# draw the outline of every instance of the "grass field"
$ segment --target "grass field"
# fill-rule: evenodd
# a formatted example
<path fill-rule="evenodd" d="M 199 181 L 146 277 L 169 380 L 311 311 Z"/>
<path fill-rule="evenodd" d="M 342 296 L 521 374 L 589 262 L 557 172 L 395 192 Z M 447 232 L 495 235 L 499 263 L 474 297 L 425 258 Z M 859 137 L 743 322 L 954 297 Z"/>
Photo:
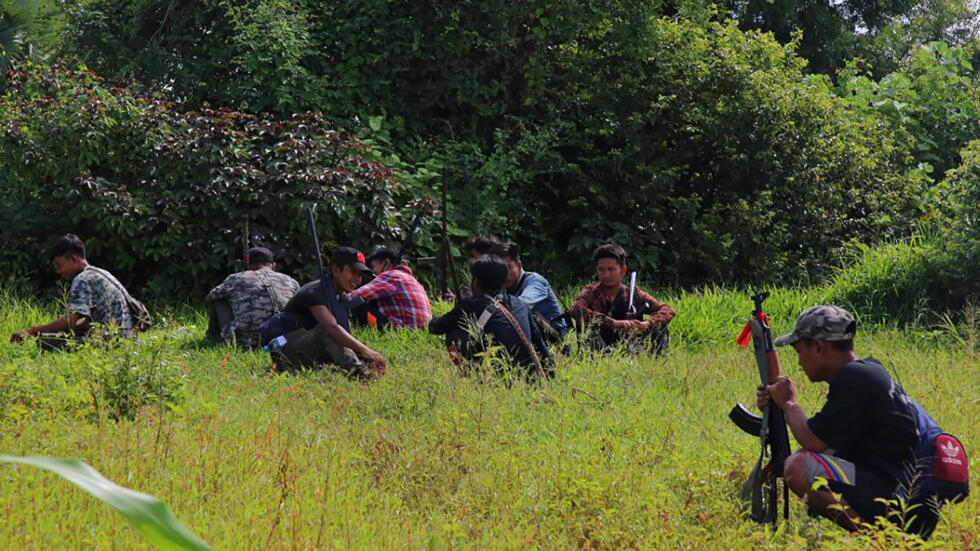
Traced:
<path fill-rule="evenodd" d="M 193 310 L 176 314 L 144 337 L 145 344 L 112 350 L 85 350 L 76 354 L 44 354 L 6 344 L 8 334 L 53 315 L 57 307 L 0 297 L 0 453 L 82 458 L 116 483 L 157 496 L 170 505 L 177 517 L 215 549 L 810 549 L 899 548 L 908 544 L 885 530 L 858 538 L 842 533 L 826 521 L 809 518 L 795 501 L 789 522 L 776 532 L 739 518 L 736 496 L 758 453 L 758 443 L 732 426 L 725 416 L 735 401 L 753 402 L 756 373 L 751 354 L 732 344 L 752 305 L 744 293 L 708 289 L 663 297 L 677 307 L 672 350 L 667 359 L 581 356 L 560 357 L 558 378 L 536 386 L 457 377 L 437 338 L 421 334 L 360 335 L 389 359 L 388 374 L 366 385 L 327 372 L 273 376 L 266 355 L 202 346 L 203 318 Z M 973 327 L 951 326 L 932 330 L 902 330 L 886 326 L 866 328 L 857 341 L 859 355 L 873 354 L 895 370 L 906 390 L 975 453 L 980 436 L 974 416 L 980 411 L 980 368 Z M 114 512 L 55 476 L 24 467 L 2 466 L 0 472 L 0 549 L 149 549 L 149 545 Z M 980 549 L 980 500 L 974 498 L 946 509 L 930 549 Z M 820 293 L 789 289 L 776 292 L 769 303 L 775 332 L 787 331 L 799 309 L 820 300 Z M 792 349 L 781 353 L 785 373 L 798 381 L 804 408 L 811 414 L 822 402 L 826 386 L 804 383 Z"/>

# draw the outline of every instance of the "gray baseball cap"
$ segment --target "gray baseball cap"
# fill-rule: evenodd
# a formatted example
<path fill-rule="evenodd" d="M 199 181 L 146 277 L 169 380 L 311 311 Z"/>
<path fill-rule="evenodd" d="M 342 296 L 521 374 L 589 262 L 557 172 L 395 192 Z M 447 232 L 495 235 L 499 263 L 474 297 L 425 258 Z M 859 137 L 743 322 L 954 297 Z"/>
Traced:
<path fill-rule="evenodd" d="M 791 345 L 801 339 L 807 339 L 829 341 L 840 341 L 853 339 L 856 332 L 856 323 L 854 317 L 845 309 L 832 305 L 818 305 L 806 309 L 798 316 L 794 330 L 790 333 L 779 337 L 773 342 L 777 346 Z"/>

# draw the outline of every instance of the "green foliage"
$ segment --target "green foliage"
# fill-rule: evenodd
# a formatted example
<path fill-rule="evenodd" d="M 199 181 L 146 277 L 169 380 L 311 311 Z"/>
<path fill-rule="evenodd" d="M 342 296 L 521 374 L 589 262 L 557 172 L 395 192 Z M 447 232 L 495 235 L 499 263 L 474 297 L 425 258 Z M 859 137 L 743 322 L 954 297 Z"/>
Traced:
<path fill-rule="evenodd" d="M 78 486 L 115 509 L 149 540 L 161 549 L 169 551 L 210 551 L 209 547 L 177 521 L 166 505 L 154 497 L 134 491 L 112 483 L 90 466 L 80 461 L 46 457 L 16 457 L 0 454 L 0 462 L 33 466 L 56 474 Z"/>
<path fill-rule="evenodd" d="M 149 407 L 167 411 L 180 409 L 186 397 L 186 374 L 183 367 L 184 359 L 175 348 L 182 341 L 171 326 L 161 331 L 136 343 L 128 341 L 114 344 L 89 343 L 74 353 L 42 353 L 32 345 L 9 349 L 0 354 L 0 420 L 22 421 L 39 412 L 83 419 L 114 419 L 133 418 Z M 0 297 L 3 313 L 0 322 L 8 327 L 24 327 L 57 317 L 64 309 L 39 308 L 36 304 L 18 300 L 4 292 Z"/>
<path fill-rule="evenodd" d="M 296 270 L 309 261 L 304 207 L 314 201 L 322 203 L 321 232 L 327 245 L 367 243 L 393 235 L 396 173 L 374 159 L 381 155 L 369 146 L 332 128 L 320 115 L 308 113 L 279 121 L 225 109 L 179 112 L 166 103 L 137 95 L 128 90 L 108 87 L 90 72 L 26 65 L 13 72 L 9 88 L 0 101 L 0 171 L 7 175 L 0 184 L 5 200 L 0 207 L 9 244 L 1 254 L 5 265 L 39 279 L 49 271 L 43 252 L 47 240 L 69 231 L 83 235 L 90 247 L 91 257 L 138 285 L 147 284 L 159 292 L 199 292 L 221 279 L 240 256 L 242 222 L 248 219 L 252 243 L 261 243 L 279 254 L 283 266 Z"/>
<path fill-rule="evenodd" d="M 980 140 L 973 140 L 962 149 L 962 164 L 947 174 L 946 180 L 939 185 L 934 193 L 934 201 L 946 224 L 942 249 L 949 260 L 948 281 L 947 285 L 956 290 L 962 300 L 969 299 L 976 300 L 980 295 L 980 281 L 976 278 L 977 268 L 980 264 Z"/>
<path fill-rule="evenodd" d="M 734 26 L 656 20 L 645 35 L 614 26 L 577 50 L 570 50 L 566 65 L 583 84 L 583 93 L 567 118 L 577 126 L 560 146 L 568 168 L 545 187 L 545 212 L 563 205 L 562 221 L 548 224 L 554 235 L 573 235 L 570 246 L 581 258 L 594 244 L 612 237 L 633 251 L 632 262 L 675 285 L 699 281 L 793 280 L 804 274 L 817 278 L 831 266 L 837 250 L 848 239 L 868 241 L 906 232 L 917 209 L 922 182 L 904 170 L 906 153 L 874 118 L 850 115 L 846 103 L 831 96 L 824 80 L 803 78 L 803 61 L 767 36 L 743 33 Z M 629 71 L 621 71 L 611 57 L 630 51 Z"/>
<path fill-rule="evenodd" d="M 207 102 L 279 114 L 316 109 L 383 149 L 382 162 L 409 175 L 402 196 L 437 197 L 442 174 L 450 183 L 450 226 L 454 234 L 492 233 L 520 241 L 532 265 L 570 281 L 588 272 L 588 252 L 597 243 L 613 240 L 629 247 L 631 264 L 672 285 L 719 282 L 816 280 L 828 274 L 849 244 L 902 239 L 913 233 L 932 166 L 940 179 L 971 131 L 972 87 L 963 88 L 967 54 L 955 48 L 914 62 L 905 73 L 909 86 L 897 77 L 863 95 L 849 93 L 865 85 L 848 81 L 844 100 L 826 78 L 806 76 L 806 61 L 795 53 L 802 43 L 838 47 L 819 33 L 787 34 L 783 46 L 770 35 L 738 30 L 752 21 L 714 23 L 715 11 L 696 2 L 536 0 L 522 5 L 500 0 L 429 5 L 410 2 L 251 0 L 247 2 L 192 1 L 175 4 L 148 1 L 76 0 L 70 3 L 65 56 L 82 60 L 111 81 L 130 79 L 175 101 L 182 108 L 198 109 Z M 833 32 L 852 35 L 855 24 L 878 30 L 917 8 L 915 2 L 873 6 L 858 0 L 833 6 L 803 6 L 799 9 L 830 10 Z M 888 110 L 914 93 L 923 105 L 906 123 Z M 438 240 L 423 230 L 418 241 L 429 252 Z M 785 1 L 758 9 L 794 10 Z M 943 102 L 953 105 L 945 119 Z"/>
<path fill-rule="evenodd" d="M 10 69 L 13 61 L 29 56 L 31 47 L 27 42 L 27 36 L 33 28 L 36 20 L 39 2 L 35 0 L 1 0 L 0 5 L 0 72 L 5 72 Z"/>
<path fill-rule="evenodd" d="M 859 72 L 858 63 L 851 63 L 841 75 L 838 93 L 850 102 L 855 111 L 865 113 L 874 112 L 877 119 L 886 121 L 895 133 L 906 136 L 914 146 L 912 153 L 916 162 L 937 181 L 941 181 L 948 170 L 958 165 L 961 149 L 970 141 L 980 137 L 980 91 L 975 82 L 976 72 L 970 60 L 974 48 L 950 47 L 940 41 L 918 47 L 913 53 L 911 59 L 898 70 L 883 77 L 877 82 Z"/>
<path fill-rule="evenodd" d="M 949 286 L 950 259 L 944 250 L 942 234 L 936 231 L 901 242 L 883 244 L 873 247 L 856 245 L 841 269 L 828 284 L 827 301 L 843 306 L 853 312 L 859 312 L 869 321 L 903 323 L 934 324 L 939 321 L 938 312 L 957 310 L 964 304 L 963 289 Z"/>
<path fill-rule="evenodd" d="M 873 0 L 846 0 L 835 2 L 780 0 L 727 0 L 724 4 L 743 29 L 771 32 L 776 39 L 785 44 L 797 42 L 800 56 L 807 59 L 810 72 L 833 76 L 851 59 L 862 58 L 870 62 L 878 76 L 894 70 L 910 51 L 919 45 L 941 40 L 962 44 L 972 41 L 977 7 L 966 0 L 903 0 L 891 2 L 880 2 Z"/>

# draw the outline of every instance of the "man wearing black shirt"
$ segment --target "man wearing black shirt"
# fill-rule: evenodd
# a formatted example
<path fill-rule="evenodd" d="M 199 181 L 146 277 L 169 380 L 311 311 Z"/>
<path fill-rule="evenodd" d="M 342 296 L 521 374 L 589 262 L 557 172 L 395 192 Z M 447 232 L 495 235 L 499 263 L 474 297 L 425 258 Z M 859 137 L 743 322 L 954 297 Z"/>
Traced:
<path fill-rule="evenodd" d="M 485 335 L 493 343 L 505 350 L 511 365 L 520 368 L 532 376 L 541 374 L 550 375 L 553 370 L 553 359 L 531 314 L 528 305 L 521 299 L 508 294 L 502 289 L 508 273 L 507 265 L 499 256 L 486 255 L 473 260 L 471 267 L 473 297 L 459 299 L 450 312 L 431 321 L 429 328 L 430 333 L 447 335 L 447 346 L 470 362 L 487 349 Z"/>
<path fill-rule="evenodd" d="M 349 375 L 369 378 L 383 374 L 385 367 L 385 359 L 351 335 L 349 322 L 350 304 L 345 294 L 355 289 L 362 281 L 362 273 L 368 271 L 363 254 L 349 247 L 340 247 L 332 252 L 331 270 L 334 296 L 330 298 L 324 291 L 324 287 L 319 280 L 305 284 L 289 301 L 282 311 L 262 325 L 262 340 L 267 343 L 280 336 L 285 336 L 286 342 L 281 348 L 273 351 L 273 357 L 277 365 L 285 367 L 311 367 L 327 363 L 333 363 Z"/>
<path fill-rule="evenodd" d="M 888 514 L 888 507 L 879 501 L 893 499 L 903 471 L 915 462 L 914 449 L 918 438 L 915 414 L 908 397 L 900 386 L 892 380 L 885 368 L 873 356 L 859 361 L 853 350 L 856 322 L 849 312 L 839 307 L 823 305 L 807 309 L 798 317 L 794 331 L 775 340 L 777 346 L 792 345 L 798 354 L 799 363 L 810 382 L 829 382 L 827 401 L 820 412 L 809 418 L 798 403 L 795 385 L 789 378 L 781 377 L 776 383 L 758 388 L 757 403 L 762 409 L 772 400 L 783 410 L 793 435 L 802 448 L 785 460 L 784 476 L 789 488 L 807 503 L 812 511 L 831 519 L 850 531 L 858 530 L 863 522 L 873 522 L 874 518 Z M 813 484 L 818 479 L 823 479 L 826 483 Z"/>

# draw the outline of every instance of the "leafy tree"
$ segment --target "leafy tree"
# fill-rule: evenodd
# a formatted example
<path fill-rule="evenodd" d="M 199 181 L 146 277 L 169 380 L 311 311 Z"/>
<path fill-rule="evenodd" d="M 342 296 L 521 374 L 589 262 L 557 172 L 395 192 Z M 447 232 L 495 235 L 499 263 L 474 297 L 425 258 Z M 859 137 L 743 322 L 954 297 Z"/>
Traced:
<path fill-rule="evenodd" d="M 727 7 L 743 29 L 756 29 L 771 32 L 782 43 L 792 43 L 799 32 L 799 54 L 809 61 L 808 71 L 833 75 L 852 58 L 861 57 L 871 61 L 879 75 L 894 69 L 914 45 L 941 40 L 972 39 L 967 29 L 977 14 L 976 8 L 967 0 L 899 0 L 888 2 L 873 0 L 843 0 L 839 1 L 817 0 L 729 0 Z"/>

